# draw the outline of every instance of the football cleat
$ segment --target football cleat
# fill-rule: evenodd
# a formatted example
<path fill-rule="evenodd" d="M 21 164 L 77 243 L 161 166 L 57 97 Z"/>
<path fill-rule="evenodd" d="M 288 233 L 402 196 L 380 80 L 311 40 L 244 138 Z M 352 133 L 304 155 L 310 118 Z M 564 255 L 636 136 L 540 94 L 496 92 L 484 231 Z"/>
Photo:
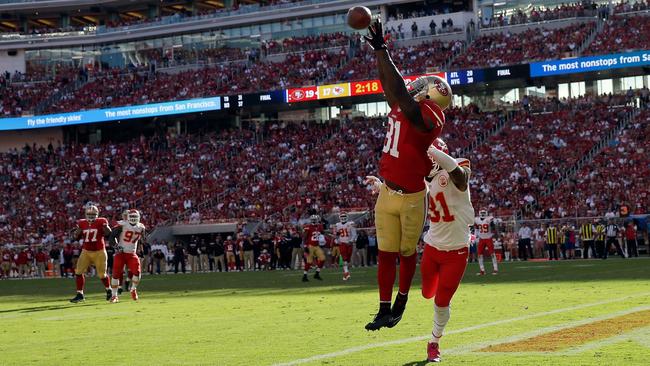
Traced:
<path fill-rule="evenodd" d="M 389 323 L 387 327 L 391 328 L 398 324 L 402 318 L 408 300 L 408 296 L 398 294 L 394 303 L 391 309 L 391 318 Z"/>
<path fill-rule="evenodd" d="M 118 287 L 118 295 L 121 295 L 123 293 L 123 289 L 122 287 Z"/>
<path fill-rule="evenodd" d="M 370 323 L 366 324 L 365 329 L 369 331 L 373 331 L 381 329 L 382 327 L 386 327 L 390 324 L 392 317 L 390 312 L 385 312 L 379 311 Z"/>
<path fill-rule="evenodd" d="M 110 300 L 109 299 L 110 303 L 118 303 L 119 301 L 119 300 L 118 296 L 112 296 Z"/>
<path fill-rule="evenodd" d="M 481 276 L 485 275 L 485 271 L 481 270 L 483 271 L 481 271 L 475 275 L 480 276 Z"/>
<path fill-rule="evenodd" d="M 70 300 L 71 303 L 75 303 L 82 302 L 86 299 L 85 298 L 83 294 L 78 292 L 75 297 Z"/>
<path fill-rule="evenodd" d="M 492 275 L 498 275 L 498 271 L 494 270 L 493 269 Z"/>
<path fill-rule="evenodd" d="M 343 281 L 345 281 L 349 280 L 351 276 L 349 272 L 344 272 L 343 279 Z"/>
<path fill-rule="evenodd" d="M 107 289 L 106 292 L 106 301 L 110 301 L 112 297 L 112 291 L 111 289 Z"/>
<path fill-rule="evenodd" d="M 130 291 L 131 297 L 134 301 L 137 301 L 139 298 L 137 292 L 137 290 L 135 289 L 133 289 Z"/>
<path fill-rule="evenodd" d="M 303 282 L 309 282 L 307 275 L 308 274 L 303 274 L 302 281 Z"/>
<path fill-rule="evenodd" d="M 320 272 L 316 272 L 314 276 L 314 279 L 321 280 L 322 280 L 322 277 L 320 276 Z"/>
<path fill-rule="evenodd" d="M 441 362 L 440 355 L 439 347 L 438 343 L 429 342 L 427 345 L 427 361 L 430 362 Z"/>

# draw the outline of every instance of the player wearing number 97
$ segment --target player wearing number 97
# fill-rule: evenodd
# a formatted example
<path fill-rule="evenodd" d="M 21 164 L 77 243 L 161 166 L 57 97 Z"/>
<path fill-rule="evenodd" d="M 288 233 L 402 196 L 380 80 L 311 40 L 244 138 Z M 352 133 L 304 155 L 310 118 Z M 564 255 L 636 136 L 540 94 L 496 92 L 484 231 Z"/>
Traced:
<path fill-rule="evenodd" d="M 77 225 L 73 232 L 73 240 L 83 240 L 82 251 L 79 257 L 75 270 L 75 276 L 77 293 L 75 297 L 69 301 L 75 303 L 85 300 L 84 293 L 85 279 L 84 275 L 92 264 L 96 268 L 97 274 L 106 290 L 108 301 L 111 293 L 108 278 L 106 274 L 107 258 L 104 237 L 109 235 L 111 231 L 106 218 L 99 217 L 99 209 L 93 205 L 88 205 L 85 209 L 85 219 L 78 220 Z"/>
<path fill-rule="evenodd" d="M 440 362 L 439 340 L 450 317 L 449 307 L 451 299 L 458 287 L 466 268 L 471 237 L 470 228 L 474 222 L 474 210 L 472 205 L 468 183 L 470 175 L 470 162 L 466 159 L 455 159 L 449 156 L 446 144 L 438 138 L 429 150 L 429 154 L 434 163 L 434 167 L 427 179 L 429 190 L 429 213 L 430 226 L 424 238 L 426 245 L 421 262 L 422 294 L 426 299 L 434 298 L 434 317 L 432 338 L 427 345 L 428 362 Z"/>
<path fill-rule="evenodd" d="M 112 245 L 117 245 L 118 249 L 117 253 L 114 258 L 114 263 L 111 282 L 112 295 L 110 301 L 114 303 L 118 302 L 118 287 L 123 274 L 124 266 L 126 265 L 130 274 L 130 292 L 133 300 L 138 300 L 137 287 L 140 281 L 141 271 L 140 261 L 137 255 L 137 248 L 139 243 L 144 241 L 146 227 L 140 221 L 140 214 L 138 210 L 131 209 L 127 211 L 127 219 L 119 221 L 117 226 L 112 232 L 109 241 Z"/>
<path fill-rule="evenodd" d="M 432 164 L 426 150 L 439 135 L 445 122 L 443 111 L 450 104 L 452 94 L 449 85 L 442 79 L 434 76 L 419 78 L 407 85 L 391 59 L 384 38 L 381 22 L 377 19 L 369 29 L 369 36 L 363 37 L 375 51 L 380 80 L 391 111 L 388 116 L 388 129 L 379 165 L 379 173 L 384 182 L 375 177 L 368 177 L 366 182 L 372 184 L 375 191 L 379 193 L 375 208 L 375 220 L 379 253 L 378 258 L 379 311 L 371 322 L 366 325 L 366 330 L 377 330 L 383 327 L 393 327 L 399 322 L 405 309 L 412 280 L 416 266 L 416 247 L 423 230 L 426 213 L 426 188 L 424 180 L 431 170 Z M 396 258 L 400 256 L 399 283 L 399 292 L 391 308 L 392 293 L 396 275 Z"/>

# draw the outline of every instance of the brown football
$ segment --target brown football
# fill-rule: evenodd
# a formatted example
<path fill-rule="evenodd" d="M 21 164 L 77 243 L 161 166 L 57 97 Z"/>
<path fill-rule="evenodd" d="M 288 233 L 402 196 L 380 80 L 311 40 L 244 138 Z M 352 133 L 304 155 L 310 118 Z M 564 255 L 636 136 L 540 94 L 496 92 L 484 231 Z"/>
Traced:
<path fill-rule="evenodd" d="M 371 20 L 371 14 L 370 10 L 366 7 L 362 6 L 357 6 L 349 9 L 347 15 L 347 19 L 348 25 L 354 29 L 360 30 L 365 29 L 370 26 Z"/>

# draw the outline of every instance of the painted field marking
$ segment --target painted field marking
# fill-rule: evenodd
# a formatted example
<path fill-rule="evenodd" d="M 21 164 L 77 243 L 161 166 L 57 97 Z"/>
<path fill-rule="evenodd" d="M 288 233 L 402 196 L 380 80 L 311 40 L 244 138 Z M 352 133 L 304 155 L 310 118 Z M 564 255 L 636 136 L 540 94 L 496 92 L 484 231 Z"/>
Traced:
<path fill-rule="evenodd" d="M 592 317 L 564 323 L 552 326 L 536 329 L 532 331 L 494 340 L 490 340 L 467 345 L 463 345 L 443 351 L 446 354 L 462 354 L 473 353 L 479 351 L 482 355 L 499 354 L 520 354 L 524 355 L 537 354 L 544 354 L 548 355 L 549 351 L 539 351 L 531 350 L 523 352 L 508 352 L 488 351 L 488 346 L 506 344 L 528 339 L 549 333 L 577 327 L 597 322 L 620 317 L 642 311 L 650 311 L 650 306 L 641 306 L 595 317 Z"/>
<path fill-rule="evenodd" d="M 615 316 L 608 316 L 603 319 L 587 319 L 587 323 L 575 325 L 569 325 L 553 331 L 540 333 L 534 336 L 522 338 L 518 340 L 494 344 L 478 350 L 480 352 L 502 352 L 500 353 L 539 351 L 553 352 L 585 344 L 591 342 L 611 338 L 630 331 L 645 327 L 650 325 L 650 311 L 647 307 L 644 309 L 631 312 L 627 311 L 622 314 Z"/>
<path fill-rule="evenodd" d="M 603 305 L 620 302 L 635 298 L 650 296 L 650 292 L 632 295 L 616 299 L 607 300 L 586 304 L 582 304 L 571 307 L 557 309 L 539 313 L 504 319 L 449 331 L 446 335 L 458 334 L 504 324 L 567 312 Z M 414 342 L 428 339 L 432 336 L 428 333 L 428 335 L 399 339 L 390 341 L 368 344 L 349 348 L 340 351 L 317 355 L 309 357 L 286 362 L 273 364 L 272 366 L 290 366 L 303 364 L 347 355 L 375 348 L 384 347 Z"/>

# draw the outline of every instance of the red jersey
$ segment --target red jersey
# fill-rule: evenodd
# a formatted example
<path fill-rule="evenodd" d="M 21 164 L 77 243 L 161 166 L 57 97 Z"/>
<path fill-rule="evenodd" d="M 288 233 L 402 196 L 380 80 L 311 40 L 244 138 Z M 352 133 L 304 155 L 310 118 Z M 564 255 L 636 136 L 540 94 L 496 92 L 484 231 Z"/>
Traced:
<path fill-rule="evenodd" d="M 28 262 L 28 257 L 26 252 L 24 251 L 23 251 L 19 253 L 16 260 L 16 264 L 19 265 L 26 265 Z"/>
<path fill-rule="evenodd" d="M 11 262 L 13 256 L 11 252 L 7 250 L 6 250 L 2 252 L 2 261 L 5 262 Z"/>
<path fill-rule="evenodd" d="M 230 240 L 226 240 L 224 243 L 224 248 L 226 252 L 235 252 L 235 247 L 236 245 L 234 241 Z"/>
<path fill-rule="evenodd" d="M 78 227 L 82 230 L 82 238 L 83 242 L 82 249 L 90 251 L 94 251 L 105 250 L 104 232 L 104 228 L 109 226 L 108 220 L 105 218 L 97 218 L 92 223 L 85 219 L 82 219 L 77 222 Z"/>
<path fill-rule="evenodd" d="M 420 103 L 424 120 L 434 119 L 435 128 L 428 132 L 421 131 L 408 121 L 406 117 L 401 111 L 399 107 L 392 108 L 388 118 L 388 128 L 379 165 L 379 173 L 384 179 L 401 187 L 411 193 L 425 190 L 424 178 L 430 174 L 432 167 L 432 162 L 427 153 L 428 148 L 440 134 L 444 123 L 444 115 L 434 102 L 426 103 Z M 438 117 L 431 118 L 432 114 Z"/>
<path fill-rule="evenodd" d="M 323 224 L 307 224 L 304 228 L 304 233 L 306 238 L 305 241 L 305 245 L 310 246 L 319 246 L 319 242 L 318 237 L 322 233 L 323 229 Z"/>

